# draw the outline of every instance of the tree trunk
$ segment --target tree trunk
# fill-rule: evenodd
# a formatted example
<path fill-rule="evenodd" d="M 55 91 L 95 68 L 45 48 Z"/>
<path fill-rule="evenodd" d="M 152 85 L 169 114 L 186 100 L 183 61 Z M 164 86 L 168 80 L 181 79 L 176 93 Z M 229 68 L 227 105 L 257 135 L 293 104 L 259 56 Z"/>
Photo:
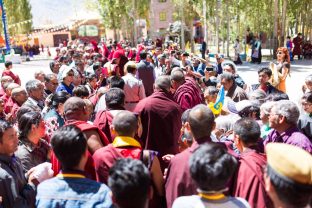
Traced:
<path fill-rule="evenodd" d="M 229 47 L 230 41 L 230 19 L 229 10 L 227 13 L 227 57 L 230 57 L 229 52 L 229 51 L 230 45 Z M 226 2 L 228 3 L 230 2 Z M 226 4 L 228 5 L 230 4 Z"/>
<path fill-rule="evenodd" d="M 185 39 L 184 24 L 184 20 L 185 22 L 184 17 L 184 9 L 182 4 L 180 8 L 181 10 L 181 49 L 184 50 L 185 50 Z"/>
<path fill-rule="evenodd" d="M 278 22 L 279 24 L 278 15 L 278 0 L 274 0 L 274 23 L 273 40 L 273 56 L 274 60 L 276 58 L 276 54 L 275 51 L 277 50 L 278 46 Z"/>
<path fill-rule="evenodd" d="M 220 19 L 219 12 L 221 4 L 221 0 L 217 0 L 216 15 L 217 20 L 216 21 L 216 30 L 217 46 L 217 53 L 220 53 L 220 44 L 219 40 L 219 38 L 220 40 L 219 35 Z"/>
<path fill-rule="evenodd" d="M 281 32 L 280 44 L 282 44 L 279 46 L 283 46 L 284 44 L 285 36 L 286 20 L 287 4 L 287 0 L 283 0 L 282 16 Z"/>

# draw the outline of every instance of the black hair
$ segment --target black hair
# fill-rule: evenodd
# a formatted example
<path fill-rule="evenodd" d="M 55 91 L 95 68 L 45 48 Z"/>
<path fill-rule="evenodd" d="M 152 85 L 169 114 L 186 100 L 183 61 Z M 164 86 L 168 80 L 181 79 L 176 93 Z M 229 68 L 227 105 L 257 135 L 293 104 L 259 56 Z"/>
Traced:
<path fill-rule="evenodd" d="M 151 187 L 151 178 L 148 170 L 144 164 L 140 160 L 136 160 L 128 158 L 124 158 L 116 161 L 113 167 L 109 171 L 108 185 L 112 192 L 118 206 L 122 208 L 143 208 L 148 200 L 148 194 Z"/>
<path fill-rule="evenodd" d="M 279 199 L 285 203 L 286 204 L 291 205 L 294 207 L 299 207 L 297 208 L 305 207 L 311 202 L 312 190 L 312 186 L 308 185 L 300 184 L 296 182 L 282 176 L 277 173 L 268 165 L 267 166 L 267 175 L 270 179 L 271 183 L 273 186 Z"/>
<path fill-rule="evenodd" d="M 55 93 L 54 93 L 51 99 L 49 104 L 47 104 L 51 107 L 49 108 L 57 109 L 59 105 L 60 104 L 64 104 L 69 97 L 70 99 L 70 94 L 65 91 L 60 91 Z"/>
<path fill-rule="evenodd" d="M 105 93 L 105 97 L 106 105 L 109 109 L 120 109 L 122 107 L 123 109 L 125 99 L 125 95 L 123 90 L 119 88 L 111 88 Z"/>
<path fill-rule="evenodd" d="M 68 61 L 68 57 L 67 56 L 63 56 L 59 58 L 59 62 L 61 62 L 61 63 L 65 61 Z"/>
<path fill-rule="evenodd" d="M 54 68 L 56 63 L 57 62 L 53 61 L 49 63 L 50 70 L 54 73 Z"/>
<path fill-rule="evenodd" d="M 289 36 L 287 36 L 287 39 L 291 39 L 291 37 Z"/>
<path fill-rule="evenodd" d="M 22 115 L 23 115 L 28 112 L 32 112 L 33 110 L 33 109 L 27 106 L 21 106 L 18 110 L 16 116 L 16 120 L 18 121 Z"/>
<path fill-rule="evenodd" d="M 263 73 L 267 74 L 268 77 L 271 77 L 272 75 L 272 70 L 266 67 L 262 67 L 264 68 L 261 68 L 258 70 L 258 74 Z"/>
<path fill-rule="evenodd" d="M 132 64 L 131 66 L 130 64 L 126 66 L 126 71 L 129 73 L 133 73 L 137 68 L 132 66 Z"/>
<path fill-rule="evenodd" d="M 268 95 L 266 99 L 266 101 L 276 101 L 285 100 L 289 100 L 289 98 L 287 94 L 285 93 L 280 92 L 278 93 L 273 93 Z"/>
<path fill-rule="evenodd" d="M 254 120 L 249 118 L 243 118 L 235 122 L 233 127 L 233 131 L 238 135 L 240 139 L 243 143 L 244 144 L 248 146 L 248 145 L 252 145 L 257 143 L 257 142 L 260 137 L 261 133 L 259 124 Z"/>
<path fill-rule="evenodd" d="M 45 74 L 44 77 L 45 82 L 50 82 L 53 77 L 58 77 L 56 75 L 52 73 L 53 74 Z"/>
<path fill-rule="evenodd" d="M 233 175 L 236 170 L 237 162 L 235 158 L 227 152 L 225 146 L 217 143 L 207 143 L 209 144 L 204 144 L 199 147 L 192 155 L 189 162 L 190 166 L 190 173 L 192 178 L 196 184 L 201 190 L 206 191 L 219 191 L 226 188 L 227 184 Z"/>
<path fill-rule="evenodd" d="M 236 72 L 235 67 L 234 65 L 230 63 L 229 63 L 224 64 L 228 66 L 235 72 Z"/>
<path fill-rule="evenodd" d="M 95 71 L 99 69 L 100 69 L 101 65 L 99 62 L 97 62 L 93 64 L 93 70 Z"/>
<path fill-rule="evenodd" d="M 13 128 L 11 124 L 4 120 L 0 120 L 0 143 L 2 143 L 3 139 L 3 135 L 6 130 L 10 128 Z"/>
<path fill-rule="evenodd" d="M 305 93 L 302 97 L 302 99 L 306 100 L 307 102 L 312 103 L 312 92 L 309 92 Z"/>
<path fill-rule="evenodd" d="M 256 120 L 260 120 L 260 107 L 255 105 L 251 106 L 245 108 L 239 112 L 238 111 L 238 115 L 242 118 L 255 118 Z"/>
<path fill-rule="evenodd" d="M 12 65 L 13 65 L 12 61 L 6 61 L 4 65 L 5 65 L 5 68 L 7 68 Z"/>
<path fill-rule="evenodd" d="M 97 76 L 96 74 L 89 74 L 86 78 L 86 82 L 89 82 L 98 77 Z"/>
<path fill-rule="evenodd" d="M 84 85 L 80 85 L 76 86 L 73 90 L 73 96 L 80 97 L 80 98 L 89 97 L 89 92 L 86 86 Z"/>
<path fill-rule="evenodd" d="M 188 110 L 184 111 L 181 117 L 182 124 L 186 124 L 184 123 L 188 122 L 189 118 L 189 116 L 191 109 L 186 109 Z"/>
<path fill-rule="evenodd" d="M 124 80 L 121 78 L 117 76 L 112 76 L 108 78 L 107 81 L 110 86 L 110 88 L 118 88 L 123 89 L 125 84 Z"/>
<path fill-rule="evenodd" d="M 60 161 L 62 168 L 62 169 L 67 169 L 71 170 L 75 168 L 79 163 L 81 159 L 87 148 L 87 142 L 86 138 L 81 130 L 74 125 L 67 125 L 69 126 L 64 126 L 59 129 L 55 132 L 54 133 L 51 139 L 51 143 L 54 153 L 59 161 Z"/>
<path fill-rule="evenodd" d="M 147 58 L 147 52 L 143 50 L 143 51 L 140 52 L 140 59 L 143 60 Z"/>
<path fill-rule="evenodd" d="M 20 116 L 18 120 L 19 135 L 19 139 L 21 140 L 25 140 L 32 129 L 31 128 L 33 124 L 37 127 L 38 127 L 40 122 L 42 119 L 42 117 L 40 113 L 35 111 L 31 111 L 33 112 L 28 112 Z"/>

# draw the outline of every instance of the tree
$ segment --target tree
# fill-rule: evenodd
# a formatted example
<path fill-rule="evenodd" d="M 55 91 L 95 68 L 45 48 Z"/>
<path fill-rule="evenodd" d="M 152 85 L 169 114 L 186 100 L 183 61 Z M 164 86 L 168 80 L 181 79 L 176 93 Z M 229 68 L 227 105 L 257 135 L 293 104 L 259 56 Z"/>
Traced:
<path fill-rule="evenodd" d="M 32 27 L 32 20 L 31 7 L 28 0 L 4 0 L 4 4 L 6 9 L 7 21 L 7 23 L 9 27 L 9 32 L 11 36 L 13 36 L 17 34 L 23 34 L 28 33 L 31 31 Z M 1 27 L 3 31 L 2 22 L 1 20 L 1 22 Z"/>

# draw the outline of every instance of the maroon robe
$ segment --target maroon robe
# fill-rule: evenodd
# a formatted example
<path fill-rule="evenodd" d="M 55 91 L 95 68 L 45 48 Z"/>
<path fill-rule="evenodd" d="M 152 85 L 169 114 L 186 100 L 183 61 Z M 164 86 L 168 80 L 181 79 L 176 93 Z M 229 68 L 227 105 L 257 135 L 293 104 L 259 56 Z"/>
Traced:
<path fill-rule="evenodd" d="M 102 148 L 101 148 L 94 153 L 93 156 L 97 178 L 97 181 L 100 182 L 107 184 L 109 173 L 110 168 L 114 165 L 115 161 L 120 158 L 130 158 L 134 159 L 141 160 L 142 154 L 142 148 L 138 147 L 126 146 L 128 147 L 120 147 L 116 148 L 111 145 L 113 144 L 110 144 L 106 146 Z M 157 208 L 161 207 L 162 199 L 156 192 L 154 189 L 154 192 L 153 197 L 149 202 L 149 208 Z M 153 159 L 152 160 L 153 156 L 152 155 L 151 158 L 150 162 L 152 163 Z M 150 153 L 153 154 L 155 153 Z"/>
<path fill-rule="evenodd" d="M 2 76 L 9 76 L 13 79 L 14 83 L 21 85 L 21 81 L 18 75 L 16 75 L 10 70 L 5 69 L 2 73 Z"/>
<path fill-rule="evenodd" d="M 178 87 L 178 88 L 174 94 L 174 99 L 181 107 L 183 112 L 188 109 L 190 109 L 199 104 L 203 103 L 203 100 L 202 93 L 198 87 L 196 83 L 192 78 L 188 77 L 185 78 L 185 83 Z"/>
<path fill-rule="evenodd" d="M 110 144 L 106 146 L 97 150 L 93 155 L 93 159 L 94 159 L 97 181 L 100 182 L 107 184 L 109 173 L 110 168 L 114 165 L 115 161 L 119 158 L 127 158 L 129 157 L 135 159 L 140 159 L 140 156 L 142 149 L 137 147 L 127 147 L 127 154 L 123 154 L 126 152 L 121 151 L 125 148 L 116 148 L 111 145 L 113 144 Z"/>
<path fill-rule="evenodd" d="M 7 101 L 5 103 L 4 107 L 4 111 L 6 114 L 11 113 L 11 112 L 13 108 L 14 102 L 12 98 L 13 97 L 9 97 Z"/>
<path fill-rule="evenodd" d="M 4 89 L 1 87 L 0 88 L 0 97 L 2 97 L 5 93 Z"/>
<path fill-rule="evenodd" d="M 301 38 L 298 36 L 294 38 L 293 41 L 294 47 L 293 52 L 293 56 L 298 55 L 302 55 L 302 45 L 303 41 L 302 38 Z"/>
<path fill-rule="evenodd" d="M 211 137 L 203 137 L 193 142 L 192 146 L 188 148 L 171 159 L 170 164 L 168 168 L 166 181 L 165 186 L 166 198 L 167 204 L 167 208 L 171 208 L 173 203 L 175 199 L 181 196 L 187 196 L 197 194 L 197 186 L 193 181 L 190 174 L 189 167 L 189 160 L 194 151 L 199 147 L 199 145 L 212 142 Z M 227 149 L 228 153 L 236 157 L 238 156 L 234 153 L 230 142 L 218 142 L 218 144 L 223 145 Z M 231 188 L 232 178 L 227 186 Z"/>
<path fill-rule="evenodd" d="M 96 130 L 98 133 L 104 146 L 108 145 L 109 144 L 108 140 L 102 131 L 95 126 L 84 121 L 68 121 L 70 122 L 66 122 L 65 125 L 74 125 L 78 127 L 81 131 Z M 90 152 L 88 150 L 88 159 L 85 168 L 85 173 L 88 179 L 96 180 L 96 175 L 95 170 L 94 161 Z M 54 175 L 57 175 L 61 169 L 61 165 L 57 159 L 54 153 L 52 152 L 51 156 L 52 170 L 54 171 Z"/>
<path fill-rule="evenodd" d="M 250 149 L 242 153 L 239 162 L 239 167 L 237 172 L 237 176 L 235 179 L 233 189 L 233 196 L 242 198 L 246 199 L 252 208 L 260 208 L 273 207 L 273 205 L 265 190 L 265 186 L 263 174 L 263 168 L 266 164 L 266 155 L 258 152 L 254 150 Z"/>
<path fill-rule="evenodd" d="M 93 123 L 96 126 L 103 131 L 110 143 L 112 143 L 114 139 L 111 134 L 110 129 L 111 123 L 112 125 L 113 115 L 108 111 L 106 110 L 102 110 L 98 112 L 97 111 L 95 119 Z"/>
<path fill-rule="evenodd" d="M 163 161 L 161 157 L 167 154 L 178 154 L 178 143 L 181 127 L 181 109 L 179 105 L 175 102 L 170 94 L 163 91 L 157 91 L 150 96 L 144 99 L 139 102 L 133 111 L 140 114 L 143 127 L 143 132 L 141 138 L 143 145 L 141 146 L 145 149 L 157 151 L 162 170 L 168 165 Z"/>

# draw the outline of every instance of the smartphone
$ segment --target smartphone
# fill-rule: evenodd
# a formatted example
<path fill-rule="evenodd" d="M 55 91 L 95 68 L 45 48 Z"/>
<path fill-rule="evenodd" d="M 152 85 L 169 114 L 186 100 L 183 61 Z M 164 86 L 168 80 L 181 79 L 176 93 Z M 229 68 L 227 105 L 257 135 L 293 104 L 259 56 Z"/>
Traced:
<path fill-rule="evenodd" d="M 209 66 L 204 69 L 207 71 L 214 71 L 214 67 Z"/>

